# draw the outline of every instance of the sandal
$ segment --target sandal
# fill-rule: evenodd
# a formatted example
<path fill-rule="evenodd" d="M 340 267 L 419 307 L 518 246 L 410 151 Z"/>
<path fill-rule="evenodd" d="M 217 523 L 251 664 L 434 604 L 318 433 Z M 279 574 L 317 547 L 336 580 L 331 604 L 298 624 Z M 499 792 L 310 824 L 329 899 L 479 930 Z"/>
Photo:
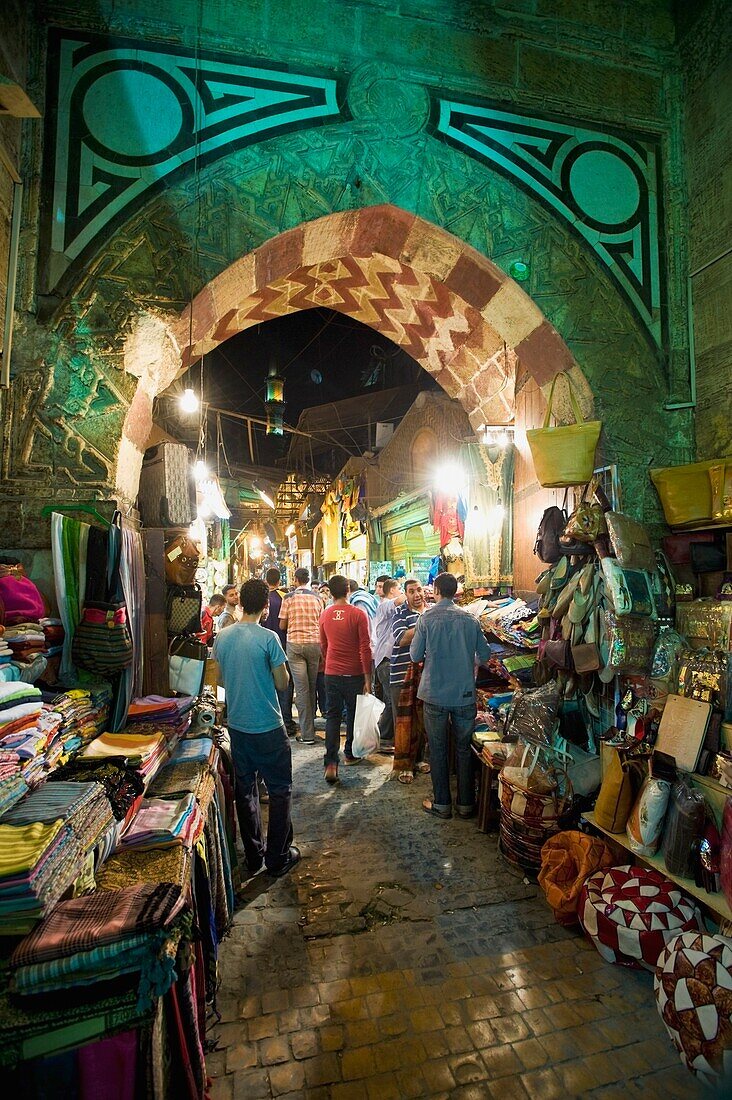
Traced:
<path fill-rule="evenodd" d="M 431 771 L 431 767 L 429 763 L 425 761 L 417 764 L 415 769 L 417 773 L 425 774 L 429 774 Z"/>
<path fill-rule="evenodd" d="M 432 799 L 425 798 L 422 803 L 422 808 L 425 813 L 443 820 L 451 819 L 452 815 L 452 811 L 443 811 L 436 809 Z"/>
<path fill-rule="evenodd" d="M 411 785 L 414 781 L 414 777 L 412 773 L 407 771 L 397 773 L 397 781 L 404 785 Z"/>

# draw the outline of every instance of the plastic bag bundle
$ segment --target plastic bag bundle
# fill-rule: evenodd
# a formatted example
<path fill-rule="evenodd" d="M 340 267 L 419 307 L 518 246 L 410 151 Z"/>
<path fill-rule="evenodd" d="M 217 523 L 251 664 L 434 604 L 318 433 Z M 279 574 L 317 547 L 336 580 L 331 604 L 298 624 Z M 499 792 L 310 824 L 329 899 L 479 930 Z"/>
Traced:
<path fill-rule="evenodd" d="M 626 827 L 626 833 L 632 852 L 641 855 L 652 855 L 656 853 L 660 843 L 671 791 L 671 783 L 665 780 L 649 776 L 645 780 L 631 811 Z"/>
<path fill-rule="evenodd" d="M 508 717 L 504 738 L 519 738 L 525 741 L 542 744 L 549 743 L 557 719 L 561 698 L 561 693 L 555 680 L 531 691 L 516 691 Z"/>
<path fill-rule="evenodd" d="M 502 771 L 503 776 L 525 791 L 541 795 L 548 795 L 557 788 L 557 782 L 552 765 L 543 759 L 540 747 L 520 741 L 513 747 L 506 761 Z"/>
<path fill-rule="evenodd" d="M 669 687 L 677 682 L 678 676 L 679 659 L 682 653 L 687 647 L 687 642 L 677 631 L 670 627 L 662 627 L 654 647 L 650 673 L 651 678 L 664 681 Z"/>
<path fill-rule="evenodd" d="M 352 752 L 355 757 L 362 758 L 379 751 L 380 741 L 378 722 L 385 708 L 385 704 L 371 694 L 357 696 L 354 724 L 354 731 Z"/>
<path fill-rule="evenodd" d="M 668 872 L 681 877 L 691 877 L 693 873 L 691 856 L 692 842 L 703 833 L 706 811 L 704 796 L 699 792 L 680 780 L 673 786 L 662 846 L 662 853 Z"/>

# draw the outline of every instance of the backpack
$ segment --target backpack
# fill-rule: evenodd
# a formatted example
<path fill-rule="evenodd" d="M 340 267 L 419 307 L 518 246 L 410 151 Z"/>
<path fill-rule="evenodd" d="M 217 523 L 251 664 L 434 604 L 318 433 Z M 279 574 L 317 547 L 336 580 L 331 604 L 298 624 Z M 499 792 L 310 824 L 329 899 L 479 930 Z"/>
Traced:
<path fill-rule="evenodd" d="M 544 510 L 538 529 L 534 548 L 534 552 L 545 564 L 555 564 L 565 553 L 558 540 L 564 531 L 567 521 L 567 517 L 564 510 L 555 505 Z"/>

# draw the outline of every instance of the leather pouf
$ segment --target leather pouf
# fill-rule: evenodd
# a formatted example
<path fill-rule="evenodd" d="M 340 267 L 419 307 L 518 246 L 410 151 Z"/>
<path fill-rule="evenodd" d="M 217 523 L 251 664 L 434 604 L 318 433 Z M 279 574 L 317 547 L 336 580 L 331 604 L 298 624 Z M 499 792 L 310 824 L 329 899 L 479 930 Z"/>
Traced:
<path fill-rule="evenodd" d="M 721 1086 L 726 1083 L 732 1095 L 732 939 L 687 931 L 669 941 L 658 960 L 655 983 L 655 993 L 658 1010 L 673 1042 L 687 1068 L 722 1095 Z"/>
<path fill-rule="evenodd" d="M 634 967 L 655 968 L 659 956 L 670 939 L 683 932 L 702 930 L 701 916 L 693 900 L 656 870 L 626 865 L 596 872 L 586 880 L 579 898 L 578 915 L 582 926 L 604 960 Z"/>

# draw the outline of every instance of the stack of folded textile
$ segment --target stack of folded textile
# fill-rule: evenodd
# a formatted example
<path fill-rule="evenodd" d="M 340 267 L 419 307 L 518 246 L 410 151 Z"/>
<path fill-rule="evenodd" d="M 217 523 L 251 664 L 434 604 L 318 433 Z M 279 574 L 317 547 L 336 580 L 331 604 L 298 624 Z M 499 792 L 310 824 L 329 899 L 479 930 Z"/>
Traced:
<path fill-rule="evenodd" d="M 151 784 L 148 790 L 149 797 L 162 798 L 179 797 L 188 793 L 197 793 L 205 777 L 211 774 L 209 764 L 196 761 L 177 763 L 172 762 L 162 769 Z"/>
<path fill-rule="evenodd" d="M 133 700 L 128 711 L 128 728 L 135 732 L 141 732 L 140 726 L 156 728 L 170 739 L 185 735 L 191 724 L 191 713 L 196 700 L 192 697 L 169 698 L 152 695 Z"/>
<path fill-rule="evenodd" d="M 45 644 L 45 656 L 50 657 L 60 655 L 63 649 L 63 645 L 65 634 L 61 619 L 57 618 L 45 617 L 39 621 L 39 625 L 43 632 Z"/>
<path fill-rule="evenodd" d="M 17 752 L 0 749 L 0 815 L 10 808 L 28 792 L 28 785 L 21 773 L 21 759 Z"/>
<path fill-rule="evenodd" d="M 4 814 L 0 822 L 0 933 L 11 934 L 27 931 L 37 920 L 50 911 L 58 900 L 82 873 L 86 859 L 97 847 L 112 823 L 112 812 L 102 786 L 96 783 L 61 783 L 44 784 Z"/>
<path fill-rule="evenodd" d="M 120 822 L 132 815 L 144 791 L 144 782 L 134 767 L 129 765 L 123 756 L 100 759 L 90 759 L 76 758 L 55 772 L 50 778 L 51 782 L 71 782 L 79 784 L 94 782 L 101 784 L 111 808 L 115 821 Z"/>
<path fill-rule="evenodd" d="M 39 714 L 28 718 L 23 722 L 11 723 L 0 735 L 0 749 L 16 752 L 20 759 L 21 773 L 29 788 L 37 787 L 55 766 L 61 755 L 62 749 L 59 735 L 62 723 L 61 716 L 44 706 Z"/>
<path fill-rule="evenodd" d="M 38 622 L 27 621 L 14 624 L 5 628 L 4 639 L 12 651 L 14 663 L 29 664 L 38 656 L 44 654 L 46 649 L 46 642 L 44 633 Z"/>
<path fill-rule="evenodd" d="M 42 710 L 43 702 L 42 695 L 39 689 L 32 685 L 19 681 L 0 683 L 0 740 L 6 732 L 14 731 L 22 725 L 30 727 L 35 724 L 35 720 Z"/>
<path fill-rule="evenodd" d="M 197 801 L 193 794 L 189 794 L 178 800 L 143 799 L 140 809 L 122 834 L 120 845 L 122 849 L 128 848 L 147 849 L 182 845 L 187 848 L 191 848 L 199 838 L 203 830 L 205 822 Z"/>
<path fill-rule="evenodd" d="M 480 614 L 479 619 L 482 629 L 503 641 L 523 648 L 537 649 L 541 631 L 536 614 L 536 609 L 526 604 L 522 599 L 506 598 L 488 602 L 487 608 Z"/>
<path fill-rule="evenodd" d="M 101 891 L 59 903 L 51 914 L 17 945 L 10 959 L 13 988 L 21 997 L 72 991 L 77 985 L 88 986 L 128 974 L 141 973 L 138 1006 L 149 1007 L 153 998 L 163 995 L 175 979 L 175 955 L 186 907 L 184 895 L 179 885 L 147 883 L 113 891 Z"/>
<path fill-rule="evenodd" d="M 216 758 L 217 750 L 212 739 L 208 737 L 199 737 L 185 740 L 178 743 L 171 755 L 170 766 L 188 762 L 193 763 L 212 765 Z"/>
<path fill-rule="evenodd" d="M 0 625 L 0 668 L 12 662 L 13 653 L 12 650 L 5 640 L 4 635 L 4 628 Z"/>
<path fill-rule="evenodd" d="M 118 733 L 105 732 L 85 747 L 81 755 L 82 760 L 102 760 L 110 758 L 124 758 L 136 771 L 146 785 L 150 782 L 160 768 L 169 757 L 168 743 L 164 735 L 151 727 L 147 733 L 138 734 L 125 731 Z"/>
<path fill-rule="evenodd" d="M 62 716 L 63 722 L 62 737 L 64 762 L 72 754 L 95 738 L 105 726 L 108 716 L 108 709 L 111 698 L 111 688 L 107 684 L 94 685 L 83 688 L 72 689 L 52 698 L 53 709 Z"/>

